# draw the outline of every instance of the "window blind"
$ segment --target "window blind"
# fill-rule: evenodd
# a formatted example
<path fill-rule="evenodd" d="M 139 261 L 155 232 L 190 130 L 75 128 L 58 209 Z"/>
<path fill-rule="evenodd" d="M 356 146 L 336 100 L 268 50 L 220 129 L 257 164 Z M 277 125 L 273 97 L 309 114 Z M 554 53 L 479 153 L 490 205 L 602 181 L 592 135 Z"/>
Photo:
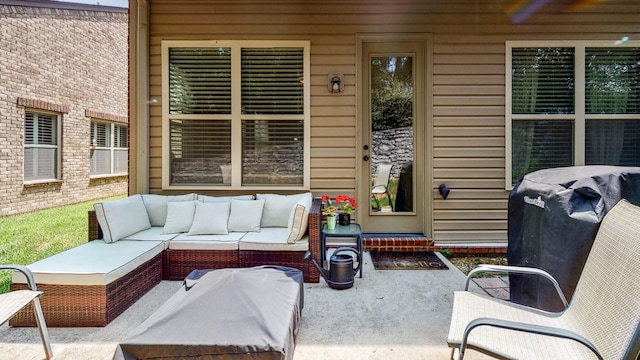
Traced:
<path fill-rule="evenodd" d="M 127 126 L 117 125 L 115 125 L 114 143 L 114 147 L 119 148 L 127 148 L 128 146 L 128 130 Z"/>
<path fill-rule="evenodd" d="M 304 52 L 302 48 L 243 48 L 241 53 L 242 91 L 242 114 L 303 114 L 304 108 L 303 67 Z"/>
<path fill-rule="evenodd" d="M 269 121 L 259 120 L 244 120 L 242 124 L 242 185 L 249 185 L 273 184 L 277 185 L 292 184 L 299 185 L 303 184 L 304 144 L 303 138 L 304 130 L 302 121 L 283 121 L 273 120 Z"/>
<path fill-rule="evenodd" d="M 546 168 L 569 166 L 573 165 L 574 157 L 573 144 L 574 125 L 573 121 L 522 120 L 512 122 L 512 180 L 514 184 L 522 178 L 527 173 Z"/>
<path fill-rule="evenodd" d="M 56 160 L 57 148 L 30 147 L 24 149 L 24 177 L 25 181 L 31 181 L 57 179 L 56 178 L 57 161 Z"/>
<path fill-rule="evenodd" d="M 26 112 L 24 129 L 25 133 L 24 146 L 23 172 L 25 181 L 32 181 L 56 179 L 57 175 L 58 162 L 57 157 L 58 152 L 57 139 L 57 116 L 55 115 L 30 112 Z"/>
<path fill-rule="evenodd" d="M 39 114 L 28 112 L 25 115 L 25 144 L 50 145 L 56 145 L 56 135 L 57 129 L 55 116 L 47 114 Z"/>
<path fill-rule="evenodd" d="M 170 120 L 171 173 L 172 183 L 182 183 L 221 184 L 223 180 L 221 166 L 231 164 L 231 120 Z"/>
<path fill-rule="evenodd" d="M 587 114 L 640 114 L 640 48 L 585 48 L 585 98 Z"/>
<path fill-rule="evenodd" d="M 606 165 L 629 166 L 640 166 L 640 120 L 620 120 L 600 119 L 598 120 L 586 120 L 586 126 L 585 159 L 585 165 Z"/>
<path fill-rule="evenodd" d="M 111 174 L 111 149 L 92 149 L 91 154 L 90 169 L 91 175 L 107 175 Z"/>
<path fill-rule="evenodd" d="M 169 48 L 169 114 L 231 114 L 231 48 L 178 48 Z"/>
<path fill-rule="evenodd" d="M 96 122 L 92 122 L 92 145 L 102 147 L 106 147 L 110 146 L 110 143 L 108 135 L 108 129 L 111 125 L 107 123 Z"/>
<path fill-rule="evenodd" d="M 575 114 L 574 106 L 575 88 L 574 62 L 575 52 L 573 48 L 512 48 L 512 114 Z"/>

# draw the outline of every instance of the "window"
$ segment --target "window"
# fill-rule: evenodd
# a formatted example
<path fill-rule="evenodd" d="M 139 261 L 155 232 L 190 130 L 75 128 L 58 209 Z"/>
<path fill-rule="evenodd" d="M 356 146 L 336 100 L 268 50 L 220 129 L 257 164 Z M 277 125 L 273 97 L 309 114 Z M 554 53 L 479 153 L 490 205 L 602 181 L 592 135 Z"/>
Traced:
<path fill-rule="evenodd" d="M 507 140 L 506 149 L 507 155 L 506 188 L 510 188 L 526 174 L 540 169 L 576 165 L 605 165 L 640 166 L 640 43 L 627 42 L 618 44 L 600 42 L 590 43 L 575 42 L 571 43 L 561 42 L 542 45 L 537 43 L 507 43 L 507 93 L 506 108 Z"/>
<path fill-rule="evenodd" d="M 163 188 L 198 188 L 205 189 L 258 188 L 300 189 L 309 187 L 309 84 L 304 81 L 309 72 L 309 41 L 162 41 L 163 83 L 163 124 Z"/>
<path fill-rule="evenodd" d="M 100 121 L 91 121 L 90 176 L 102 176 L 126 174 L 128 171 L 128 129 L 126 125 Z"/>
<path fill-rule="evenodd" d="M 24 159 L 24 182 L 53 181 L 60 179 L 60 118 L 59 114 L 34 112 L 27 110 L 25 114 Z"/>

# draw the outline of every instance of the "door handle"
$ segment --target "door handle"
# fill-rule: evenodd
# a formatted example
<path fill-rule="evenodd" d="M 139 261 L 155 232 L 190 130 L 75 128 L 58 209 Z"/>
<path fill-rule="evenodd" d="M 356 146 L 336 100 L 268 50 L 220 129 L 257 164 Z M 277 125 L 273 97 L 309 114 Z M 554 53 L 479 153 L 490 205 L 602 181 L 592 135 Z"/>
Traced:
<path fill-rule="evenodd" d="M 368 161 L 369 160 L 369 156 L 368 155 L 364 155 L 363 158 L 364 161 Z"/>

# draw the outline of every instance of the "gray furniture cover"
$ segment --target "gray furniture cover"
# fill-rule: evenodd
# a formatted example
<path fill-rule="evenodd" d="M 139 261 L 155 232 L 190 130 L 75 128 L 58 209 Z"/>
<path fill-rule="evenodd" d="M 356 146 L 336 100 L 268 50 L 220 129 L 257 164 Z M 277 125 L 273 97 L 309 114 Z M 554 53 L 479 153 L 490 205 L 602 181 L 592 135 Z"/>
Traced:
<path fill-rule="evenodd" d="M 297 269 L 275 266 L 260 266 L 251 268 L 225 269 L 205 271 L 196 270 L 186 278 L 184 286 L 151 316 L 127 336 L 117 348 L 113 359 L 292 359 L 303 303 L 303 273 Z"/>

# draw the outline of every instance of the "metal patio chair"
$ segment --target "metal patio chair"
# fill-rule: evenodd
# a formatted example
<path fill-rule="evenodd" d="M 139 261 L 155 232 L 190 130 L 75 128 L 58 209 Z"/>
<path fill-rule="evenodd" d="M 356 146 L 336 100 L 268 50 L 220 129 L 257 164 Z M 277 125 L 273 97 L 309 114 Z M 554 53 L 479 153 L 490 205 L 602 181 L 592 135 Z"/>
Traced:
<path fill-rule="evenodd" d="M 451 359 L 457 354 L 459 359 L 463 359 L 467 347 L 498 358 L 517 359 L 615 359 L 636 360 L 640 353 L 640 282 L 638 276 L 640 269 L 640 208 L 622 199 L 603 219 L 571 301 L 562 312 L 552 313 L 466 291 L 455 292 L 453 310 L 447 344 L 452 348 Z M 491 266 L 485 269 L 511 272 L 519 268 L 514 267 Z M 537 271 L 524 268 L 530 274 Z M 562 292 L 556 288 L 563 299 Z"/>
<path fill-rule="evenodd" d="M 2 294 L 0 294 L 0 324 L 3 324 L 21 310 L 31 303 L 33 305 L 33 309 L 38 329 L 44 348 L 46 359 L 50 359 L 53 355 L 50 343 L 50 340 L 42 309 L 39 300 L 39 296 L 43 293 L 37 290 L 33 275 L 27 267 L 18 265 L 0 265 L 0 270 L 16 270 L 22 273 L 26 277 L 29 290 L 17 290 Z"/>

